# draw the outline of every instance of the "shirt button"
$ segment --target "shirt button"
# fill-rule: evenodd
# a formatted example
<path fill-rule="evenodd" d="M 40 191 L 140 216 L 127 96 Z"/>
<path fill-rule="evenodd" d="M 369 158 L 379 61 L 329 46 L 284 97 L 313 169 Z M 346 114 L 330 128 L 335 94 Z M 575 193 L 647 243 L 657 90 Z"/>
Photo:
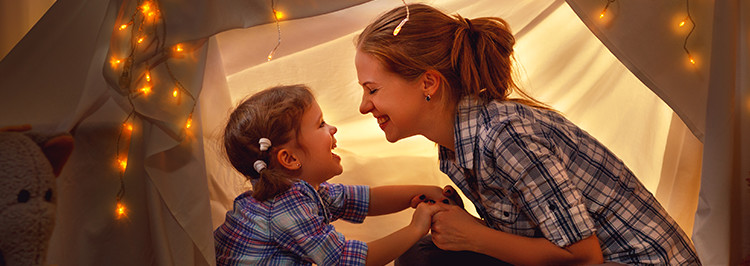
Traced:
<path fill-rule="evenodd" d="M 318 215 L 321 216 L 322 216 L 322 211 L 318 211 Z"/>
<path fill-rule="evenodd" d="M 550 203 L 549 205 L 549 209 L 552 211 L 556 210 L 557 207 L 556 206 L 554 203 Z"/>
<path fill-rule="evenodd" d="M 509 217 L 510 215 L 510 213 L 506 211 L 504 213 L 503 211 L 503 215 L 506 217 Z"/>

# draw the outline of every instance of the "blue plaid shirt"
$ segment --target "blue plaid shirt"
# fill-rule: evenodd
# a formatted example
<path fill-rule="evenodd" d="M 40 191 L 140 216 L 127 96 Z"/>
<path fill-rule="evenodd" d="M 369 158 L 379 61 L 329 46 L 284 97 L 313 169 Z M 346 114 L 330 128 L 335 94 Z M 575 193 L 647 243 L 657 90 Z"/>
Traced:
<path fill-rule="evenodd" d="M 590 135 L 554 111 L 543 110 L 508 101 L 494 101 L 484 104 L 465 98 L 459 103 L 454 127 L 455 141 L 455 152 L 441 146 L 439 150 L 440 167 L 475 205 L 479 214 L 492 229 L 529 237 L 543 237 L 562 248 L 595 234 L 598 238 L 605 260 L 630 264 L 687 265 L 700 265 L 694 247 L 685 233 L 620 159 Z"/>
<path fill-rule="evenodd" d="M 287 191 L 271 199 L 261 202 L 254 199 L 249 191 L 242 194 L 235 199 L 233 210 L 227 212 L 225 222 L 214 231 L 217 265 L 310 265 L 314 263 L 318 265 L 365 265 L 367 253 L 367 245 L 363 242 L 355 240 L 348 240 L 329 223 L 341 219 L 361 224 L 368 212 L 369 198 L 369 187 L 322 183 L 317 191 L 305 181 L 298 181 Z"/>

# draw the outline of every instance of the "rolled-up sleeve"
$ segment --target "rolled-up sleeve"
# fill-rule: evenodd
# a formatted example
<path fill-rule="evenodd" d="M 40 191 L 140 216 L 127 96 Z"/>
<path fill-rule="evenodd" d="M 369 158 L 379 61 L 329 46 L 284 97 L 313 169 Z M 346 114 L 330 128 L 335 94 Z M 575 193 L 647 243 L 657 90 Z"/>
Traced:
<path fill-rule="evenodd" d="M 350 222 L 359 223 L 363 222 L 369 210 L 370 192 L 369 186 L 355 185 L 347 185 L 331 183 L 322 183 L 318 191 L 320 195 L 331 215 L 332 220 L 342 219 Z"/>
<path fill-rule="evenodd" d="M 495 137 L 494 152 L 497 169 L 505 173 L 501 175 L 514 179 L 511 183 L 513 186 L 509 188 L 510 193 L 515 194 L 516 204 L 520 210 L 536 223 L 546 238 L 558 246 L 565 247 L 595 234 L 595 225 L 584 204 L 584 200 L 581 193 L 569 177 L 565 169 L 564 163 L 553 151 L 553 146 L 533 124 L 514 121 L 518 123 L 511 123 Z"/>

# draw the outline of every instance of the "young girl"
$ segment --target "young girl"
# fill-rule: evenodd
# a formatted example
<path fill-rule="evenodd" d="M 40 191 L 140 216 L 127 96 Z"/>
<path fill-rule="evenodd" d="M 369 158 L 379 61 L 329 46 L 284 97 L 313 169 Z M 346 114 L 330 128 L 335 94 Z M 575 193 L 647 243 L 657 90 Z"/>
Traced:
<path fill-rule="evenodd" d="M 384 265 L 402 253 L 428 232 L 432 215 L 441 208 L 432 199 L 448 200 L 441 197 L 441 188 L 429 186 L 388 186 L 373 188 L 326 183 L 326 181 L 342 172 L 341 158 L 331 151 L 336 148 L 335 134 L 337 129 L 324 121 L 321 110 L 308 88 L 303 85 L 274 87 L 260 92 L 243 101 L 230 116 L 224 134 L 224 147 L 229 160 L 235 169 L 251 180 L 253 189 L 235 198 L 234 209 L 228 212 L 224 223 L 215 232 L 217 265 L 309 265 L 313 263 L 320 265 Z M 361 223 L 366 215 L 380 215 L 402 210 L 410 206 L 416 207 L 411 224 L 383 238 L 366 244 L 360 241 L 345 239 L 330 223 L 338 219 Z"/>
<path fill-rule="evenodd" d="M 403 7 L 396 8 L 375 19 L 358 37 L 355 61 L 359 81 L 364 90 L 359 112 L 373 114 L 389 141 L 394 142 L 413 135 L 422 135 L 438 144 L 440 167 L 475 205 L 482 220 L 477 220 L 461 208 L 450 206 L 433 216 L 432 235 L 402 257 L 405 265 L 415 265 L 423 261 L 428 265 L 441 265 L 455 261 L 472 264 L 472 260 L 485 260 L 485 255 L 514 264 L 548 265 L 595 264 L 604 261 L 629 264 L 700 265 L 692 242 L 654 197 L 622 162 L 602 144 L 558 113 L 529 97 L 515 99 L 508 97 L 515 88 L 511 68 L 515 39 L 504 20 L 494 17 L 471 19 L 449 15 L 424 4 L 408 5 L 410 13 Z"/>

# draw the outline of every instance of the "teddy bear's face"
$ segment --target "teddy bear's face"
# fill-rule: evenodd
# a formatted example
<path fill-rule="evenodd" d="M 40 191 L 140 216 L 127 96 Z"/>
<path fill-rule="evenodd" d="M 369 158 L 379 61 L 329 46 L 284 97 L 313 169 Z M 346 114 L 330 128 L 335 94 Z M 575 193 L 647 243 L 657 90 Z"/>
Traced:
<path fill-rule="evenodd" d="M 0 132 L 0 240 L 0 264 L 15 265 L 42 265 L 47 249 L 47 243 L 54 227 L 55 207 L 56 198 L 55 191 L 55 176 L 52 166 L 39 145 L 23 134 L 14 132 Z"/>

